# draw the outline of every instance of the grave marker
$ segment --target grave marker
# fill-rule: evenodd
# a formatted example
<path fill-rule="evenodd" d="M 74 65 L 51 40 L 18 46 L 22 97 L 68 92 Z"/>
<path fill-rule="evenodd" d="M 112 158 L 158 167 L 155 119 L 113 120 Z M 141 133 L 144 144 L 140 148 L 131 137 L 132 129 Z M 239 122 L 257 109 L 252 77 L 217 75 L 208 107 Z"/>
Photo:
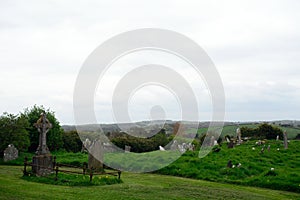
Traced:
<path fill-rule="evenodd" d="M 13 144 L 9 144 L 7 148 L 4 151 L 4 162 L 6 162 L 17 159 L 18 157 L 18 152 L 17 148 L 15 148 Z"/>

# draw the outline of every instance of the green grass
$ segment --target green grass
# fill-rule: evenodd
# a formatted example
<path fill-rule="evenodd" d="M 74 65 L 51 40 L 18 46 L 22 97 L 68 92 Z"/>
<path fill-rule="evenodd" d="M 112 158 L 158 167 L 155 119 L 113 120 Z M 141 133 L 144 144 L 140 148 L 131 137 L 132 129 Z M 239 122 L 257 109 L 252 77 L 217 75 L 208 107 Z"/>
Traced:
<path fill-rule="evenodd" d="M 228 149 L 225 143 L 221 148 L 221 152 L 211 152 L 205 157 L 201 159 L 198 158 L 198 152 L 187 152 L 175 162 L 168 166 L 158 171 L 157 173 L 207 180 L 219 182 L 256 186 L 280 190 L 284 190 L 296 192 L 300 192 L 300 154 L 299 149 L 300 145 L 300 141 L 291 141 L 287 150 L 283 149 L 282 141 L 267 141 L 266 146 L 271 145 L 270 151 L 265 150 L 263 154 L 260 151 L 262 147 L 260 146 L 256 146 L 254 141 L 250 141 L 243 144 L 232 149 Z M 230 159 L 234 165 L 240 163 L 243 165 L 239 168 L 227 168 L 227 163 Z M 271 171 L 271 167 L 276 170 Z M 254 146 L 255 150 L 251 150 Z M 281 149 L 278 152 L 277 148 Z"/>
<path fill-rule="evenodd" d="M 0 199 L 74 199 L 128 199 L 126 200 L 136 199 L 219 199 L 299 199 L 300 195 L 295 193 L 271 190 L 258 188 L 216 183 L 198 180 L 154 174 L 144 174 L 122 173 L 124 183 L 111 185 L 97 186 L 64 186 L 54 185 L 32 182 L 22 179 L 22 167 L 18 166 L 2 166 L 0 168 Z"/>
<path fill-rule="evenodd" d="M 44 177 L 38 177 L 31 175 L 21 177 L 25 180 L 33 182 L 49 184 L 55 185 L 72 186 L 91 186 L 106 185 L 110 185 L 120 183 L 122 183 L 122 180 L 115 177 L 110 176 L 106 175 L 94 175 L 91 183 L 89 175 L 75 174 L 68 174 L 59 172 L 57 178 L 56 178 L 55 174 L 52 174 L 48 176 Z"/>
<path fill-rule="evenodd" d="M 193 152 L 187 152 L 176 161 L 168 166 L 156 172 L 161 174 L 185 177 L 196 179 L 207 180 L 216 182 L 231 183 L 238 185 L 258 186 L 259 187 L 296 192 L 300 193 L 300 141 L 291 141 L 287 150 L 283 149 L 282 141 L 271 140 L 266 142 L 266 146 L 271 145 L 270 153 L 266 149 L 264 154 L 260 153 L 261 147 L 256 146 L 254 141 L 249 141 L 232 149 L 228 149 L 224 143 L 219 153 L 211 152 L 205 157 L 199 160 L 197 151 Z M 123 154 L 106 154 L 105 160 L 116 168 L 121 163 L 126 169 L 135 170 L 141 170 L 146 171 L 166 161 L 171 160 L 171 156 L 176 156 L 176 152 L 160 151 L 143 154 L 126 154 L 126 158 Z M 57 162 L 67 164 L 81 166 L 83 162 L 87 162 L 87 154 L 81 153 L 53 152 L 57 157 Z M 232 160 L 234 165 L 241 163 L 242 167 L 230 169 L 226 167 L 228 160 Z M 18 164 L 22 165 L 24 156 L 29 154 L 22 154 L 18 160 L 5 163 L 8 164 Z M 276 168 L 272 172 L 271 168 Z M 149 156 L 153 157 L 150 161 Z M 255 146 L 255 150 L 251 149 Z M 276 151 L 278 147 L 280 150 Z"/>

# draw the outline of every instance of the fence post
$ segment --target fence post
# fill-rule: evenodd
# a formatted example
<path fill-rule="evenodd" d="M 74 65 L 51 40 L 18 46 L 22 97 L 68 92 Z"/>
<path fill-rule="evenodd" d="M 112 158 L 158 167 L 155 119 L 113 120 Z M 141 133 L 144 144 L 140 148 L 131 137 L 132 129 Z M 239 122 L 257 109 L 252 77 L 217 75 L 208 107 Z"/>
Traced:
<path fill-rule="evenodd" d="M 58 166 L 56 166 L 56 168 L 55 173 L 56 173 L 55 177 L 55 181 L 59 180 L 58 179 L 58 169 L 59 171 Z"/>
<path fill-rule="evenodd" d="M 93 168 L 91 168 L 90 173 L 90 182 L 92 182 L 93 172 Z"/>
<path fill-rule="evenodd" d="M 56 156 L 54 156 L 53 159 L 53 171 L 55 169 L 56 165 Z"/>
<path fill-rule="evenodd" d="M 24 159 L 24 165 L 23 176 L 27 176 L 28 175 L 26 170 L 28 158 L 26 156 Z"/>
<path fill-rule="evenodd" d="M 121 171 L 118 171 L 118 179 L 120 179 L 121 173 Z"/>
<path fill-rule="evenodd" d="M 83 164 L 83 175 L 85 175 L 87 167 L 87 163 L 85 161 Z"/>

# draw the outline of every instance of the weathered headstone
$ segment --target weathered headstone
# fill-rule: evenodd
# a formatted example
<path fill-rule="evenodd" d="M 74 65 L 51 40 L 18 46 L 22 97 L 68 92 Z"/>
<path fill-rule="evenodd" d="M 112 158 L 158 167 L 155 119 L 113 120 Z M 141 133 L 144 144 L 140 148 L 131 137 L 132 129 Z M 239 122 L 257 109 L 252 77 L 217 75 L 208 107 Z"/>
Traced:
<path fill-rule="evenodd" d="M 86 152 L 89 147 L 90 147 L 91 143 L 91 142 L 87 137 L 83 143 L 82 142 L 82 147 L 81 152 Z"/>
<path fill-rule="evenodd" d="M 42 113 L 40 118 L 38 120 L 34 125 L 38 130 L 40 134 L 39 137 L 39 145 L 37 149 L 36 154 L 33 158 L 32 161 L 32 169 L 33 173 L 39 176 L 44 176 L 50 174 L 53 170 L 53 159 L 51 154 L 47 146 L 46 141 L 46 135 L 48 131 L 52 128 L 52 125 L 46 117 L 46 113 Z"/>
<path fill-rule="evenodd" d="M 230 140 L 230 141 L 227 146 L 229 148 L 233 148 L 234 147 L 234 143 L 233 140 Z"/>
<path fill-rule="evenodd" d="M 7 148 L 4 151 L 4 162 L 5 162 L 17 159 L 18 157 L 18 152 L 17 148 L 15 148 L 13 144 L 9 144 Z"/>
<path fill-rule="evenodd" d="M 129 153 L 131 149 L 131 146 L 129 146 L 125 145 L 125 153 Z"/>
<path fill-rule="evenodd" d="M 228 168 L 232 168 L 233 165 L 231 160 L 229 160 L 227 164 L 227 166 Z"/>
<path fill-rule="evenodd" d="M 241 135 L 241 131 L 239 127 L 238 127 L 236 131 L 238 140 L 237 144 L 240 145 L 242 142 Z"/>
<path fill-rule="evenodd" d="M 285 130 L 283 134 L 284 138 L 284 148 L 287 149 L 288 149 L 288 142 L 287 133 Z"/>
<path fill-rule="evenodd" d="M 176 140 L 175 139 L 170 147 L 170 150 L 174 151 L 178 149 L 178 144 Z"/>
<path fill-rule="evenodd" d="M 270 151 L 270 145 L 268 145 L 267 150 Z"/>
<path fill-rule="evenodd" d="M 89 150 L 88 161 L 88 167 L 90 170 L 97 171 L 103 171 L 103 162 L 102 164 L 103 158 L 103 154 L 104 152 L 102 143 L 98 140 L 94 140 L 92 144 L 88 150 Z"/>
<path fill-rule="evenodd" d="M 276 136 L 276 141 L 280 140 L 279 139 L 279 135 Z"/>
<path fill-rule="evenodd" d="M 215 137 L 213 136 L 211 136 L 210 146 L 214 146 L 215 144 Z"/>

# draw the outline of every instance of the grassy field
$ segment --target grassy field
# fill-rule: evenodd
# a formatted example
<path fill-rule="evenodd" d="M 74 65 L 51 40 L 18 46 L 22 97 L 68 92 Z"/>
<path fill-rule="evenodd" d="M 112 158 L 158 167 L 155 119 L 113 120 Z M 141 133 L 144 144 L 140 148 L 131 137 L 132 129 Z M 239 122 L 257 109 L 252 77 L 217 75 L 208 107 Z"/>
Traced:
<path fill-rule="evenodd" d="M 198 152 L 188 152 L 181 157 L 175 162 L 159 171 L 159 173 L 178 176 L 221 182 L 233 183 L 241 185 L 249 185 L 281 190 L 286 190 L 296 192 L 300 192 L 300 153 L 299 149 L 300 145 L 300 141 L 291 141 L 287 150 L 283 148 L 282 142 L 272 140 L 274 141 L 267 141 L 264 153 L 261 153 L 262 146 L 257 146 L 254 141 L 250 141 L 243 144 L 232 149 L 228 149 L 225 144 L 221 147 L 219 152 L 211 152 L 205 157 L 201 159 L 198 158 Z M 228 168 L 227 164 L 230 159 L 236 167 L 234 168 Z M 266 147 L 270 144 L 270 151 L 268 151 Z M 240 167 L 236 166 L 241 163 Z M 274 167 L 274 171 L 270 169 Z"/>
<path fill-rule="evenodd" d="M 52 199 L 128 199 L 126 200 L 135 199 L 279 199 L 300 199 L 300 194 L 280 191 L 249 187 L 203 181 L 177 177 L 152 174 L 144 174 L 122 173 L 122 179 L 124 183 L 120 184 L 100 186 L 79 187 L 61 186 L 30 182 L 21 178 L 22 174 L 22 167 L 18 166 L 14 166 L 0 165 L 0 199 Z"/>
<path fill-rule="evenodd" d="M 161 174 L 192 178 L 195 179 L 207 180 L 215 182 L 230 183 L 241 185 L 254 186 L 280 190 L 296 192 L 300 193 L 300 141 L 291 141 L 287 150 L 283 148 L 282 141 L 271 140 L 267 142 L 264 153 L 261 153 L 262 146 L 257 146 L 254 141 L 249 141 L 232 149 L 227 148 L 226 143 L 222 145 L 220 152 L 212 152 L 202 159 L 198 159 L 198 152 L 187 152 L 176 161 L 168 166 L 156 172 Z M 126 158 L 123 154 L 108 154 L 104 159 L 115 166 L 120 162 L 126 169 L 135 170 L 146 170 L 167 160 L 168 161 L 176 152 L 160 151 L 143 154 L 126 154 Z M 87 154 L 81 153 L 53 152 L 57 157 L 57 162 L 80 166 L 82 163 L 87 161 Z M 18 160 L 7 163 L 8 164 L 22 165 L 24 156 L 27 155 L 30 159 L 30 154 L 21 154 Z M 229 168 L 226 167 L 229 160 L 236 166 L 241 162 L 241 167 Z M 270 152 L 266 148 L 270 144 Z M 150 161 L 149 156 L 153 157 Z"/>

